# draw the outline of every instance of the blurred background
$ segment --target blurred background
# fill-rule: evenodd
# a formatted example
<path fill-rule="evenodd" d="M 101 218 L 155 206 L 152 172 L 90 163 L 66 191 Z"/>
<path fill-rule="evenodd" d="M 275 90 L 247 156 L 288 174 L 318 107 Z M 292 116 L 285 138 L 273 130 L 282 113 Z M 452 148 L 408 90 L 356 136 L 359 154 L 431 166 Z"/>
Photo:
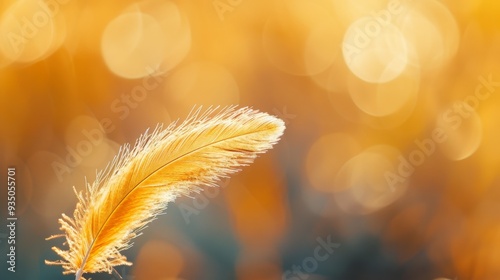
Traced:
<path fill-rule="evenodd" d="M 168 212 L 150 225 L 125 254 L 134 266 L 116 268 L 125 280 L 254 279 L 316 280 L 331 279 L 457 279 L 500 279 L 500 131 L 500 2 L 485 0 L 454 1 L 450 0 L 279 0 L 261 1 L 239 0 L 144 1 L 0 0 L 0 97 L 1 206 L 0 249 L 0 279 L 75 279 L 72 275 L 63 276 L 61 267 L 45 266 L 44 259 L 57 260 L 51 246 L 64 247 L 61 239 L 45 241 L 46 237 L 59 232 L 57 220 L 63 213 L 71 215 L 77 202 L 72 187 L 82 190 L 86 178 L 91 182 L 124 143 L 133 143 L 147 128 L 185 118 L 194 106 L 248 106 L 281 117 L 288 126 L 279 145 L 215 189 L 209 189 L 192 199 L 184 197 L 169 205 Z M 6 183 L 7 167 L 16 167 L 17 196 L 16 273 L 7 272 Z M 95 280 L 118 279 L 110 274 L 86 275 Z"/>

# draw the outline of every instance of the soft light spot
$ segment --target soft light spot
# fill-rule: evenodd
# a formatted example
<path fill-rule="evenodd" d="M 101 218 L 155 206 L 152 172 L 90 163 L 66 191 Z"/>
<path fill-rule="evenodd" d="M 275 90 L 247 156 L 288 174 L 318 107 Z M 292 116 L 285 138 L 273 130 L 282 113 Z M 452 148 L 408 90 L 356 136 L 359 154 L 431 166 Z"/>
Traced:
<path fill-rule="evenodd" d="M 305 167 L 309 181 L 314 188 L 326 192 L 334 192 L 342 190 L 348 187 L 349 185 L 335 184 L 335 178 L 342 166 L 344 162 L 359 152 L 359 146 L 356 140 L 350 135 L 342 133 L 336 133 L 323 136 L 313 143 L 308 153 Z"/>
<path fill-rule="evenodd" d="M 325 70 L 333 61 L 336 51 L 335 34 L 338 27 L 332 19 L 332 16 L 321 6 L 309 1 L 293 0 L 280 3 L 274 14 L 271 15 L 264 28 L 263 39 L 264 48 L 268 58 L 275 67 L 287 73 L 295 75 L 310 75 L 318 73 Z"/>
<path fill-rule="evenodd" d="M 399 76 L 404 70 L 407 65 L 408 47 L 403 34 L 390 21 L 383 24 L 371 17 L 364 17 L 352 23 L 345 33 L 344 39 L 342 47 L 343 55 L 347 65 L 353 74 L 364 81 L 374 83 L 382 83 L 390 81 Z"/>
<path fill-rule="evenodd" d="M 408 72 L 406 72 L 396 78 L 386 83 L 376 84 L 364 82 L 354 77 L 349 78 L 349 92 L 353 101 L 360 110 L 370 115 L 379 117 L 393 114 L 410 105 L 409 107 L 413 108 L 417 100 L 417 96 L 419 88 L 419 78 Z"/>
<path fill-rule="evenodd" d="M 437 121 L 437 126 L 443 129 L 447 140 L 440 144 L 439 147 L 446 157 L 456 161 L 466 159 L 476 152 L 482 141 L 483 129 L 481 120 L 475 111 L 468 111 L 465 103 L 455 103 L 454 107 L 442 113 L 440 117 Z"/>
<path fill-rule="evenodd" d="M 144 13 L 139 12 L 122 14 L 109 23 L 103 34 L 101 44 L 102 54 L 107 65 L 112 72 L 119 76 L 126 78 L 139 78 L 151 74 L 160 64 L 164 57 L 164 50 L 167 46 L 167 41 L 164 33 L 158 21 L 153 17 Z"/>
<path fill-rule="evenodd" d="M 457 24 L 453 16 L 446 6 L 435 0 L 423 0 L 421 1 L 402 2 L 403 13 L 396 18 L 395 23 L 404 35 L 409 45 L 409 60 L 410 64 L 416 67 L 422 67 L 426 69 L 439 67 L 445 64 L 456 53 L 459 43 L 459 32 Z"/>
<path fill-rule="evenodd" d="M 44 1 L 36 1 L 22 0 L 14 3 L 4 12 L 0 24 L 0 50 L 7 59 L 10 60 L 25 63 L 31 63 L 42 59 L 46 57 L 56 50 L 63 42 L 66 34 L 66 30 L 64 22 L 60 16 L 58 16 L 59 10 L 52 10 L 46 5 Z"/>
<path fill-rule="evenodd" d="M 347 190 L 336 197 L 337 204 L 343 209 L 349 212 L 362 213 L 368 213 L 378 210 L 391 204 L 399 198 L 406 190 L 408 179 L 406 179 L 395 187 L 391 185 L 388 176 L 389 173 L 397 175 L 397 158 L 401 155 L 398 150 L 389 146 L 381 145 L 372 147 L 353 157 L 345 163 L 337 175 L 335 184 L 340 185 L 344 185 Z"/>
<path fill-rule="evenodd" d="M 160 70 L 165 71 L 170 70 L 176 66 L 185 58 L 189 51 L 191 46 L 191 33 L 189 21 L 176 4 L 173 2 L 161 0 L 149 0 L 137 4 L 137 7 L 133 5 L 130 10 L 139 8 L 143 12 L 151 16 L 155 19 L 162 29 L 162 35 L 167 42 L 163 52 L 164 58 L 160 65 Z"/>

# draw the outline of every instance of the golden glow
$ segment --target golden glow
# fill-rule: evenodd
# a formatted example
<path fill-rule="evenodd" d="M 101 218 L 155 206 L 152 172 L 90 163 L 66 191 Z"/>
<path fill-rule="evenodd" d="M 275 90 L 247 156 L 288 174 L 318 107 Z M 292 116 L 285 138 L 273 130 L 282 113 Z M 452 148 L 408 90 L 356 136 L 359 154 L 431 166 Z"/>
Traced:
<path fill-rule="evenodd" d="M 301 260 L 316 236 L 331 231 L 348 242 L 359 236 L 372 236 L 382 252 L 394 256 L 392 265 L 406 268 L 402 278 L 446 280 L 463 279 L 498 279 L 498 246 L 500 202 L 500 1 L 410 0 L 212 0 L 202 1 L 156 0 L 85 1 L 69 0 L 0 0 L 0 152 L 3 164 L 19 166 L 18 212 L 23 223 L 41 232 L 39 238 L 32 239 L 32 232 L 19 227 L 19 241 L 27 247 L 48 248 L 55 244 L 43 243 L 42 238 L 57 232 L 56 218 L 63 212 L 69 215 L 76 202 L 72 187 L 81 191 L 113 157 L 123 143 L 132 144 L 145 129 L 182 119 L 196 106 L 248 106 L 284 119 L 287 128 L 281 142 L 221 188 L 218 197 L 185 200 L 193 212 L 180 213 L 172 203 L 158 226 L 147 229 L 136 245 L 123 253 L 138 263 L 126 269 L 123 279 L 225 279 L 218 273 L 230 268 L 237 279 L 281 279 L 293 260 Z M 26 253 L 19 247 L 19 268 L 33 273 L 26 277 L 43 279 L 55 275 L 39 266 L 39 260 L 48 256 L 41 249 Z M 341 244 L 346 249 L 307 275 L 312 279 L 330 279 L 327 266 L 342 266 L 351 257 L 350 244 Z M 414 274 L 429 270 L 412 267 L 421 256 L 434 270 L 423 277 Z M 355 246 L 366 247 L 356 239 Z M 155 257 L 164 259 L 148 264 Z M 211 269 L 216 262 L 221 268 Z"/>

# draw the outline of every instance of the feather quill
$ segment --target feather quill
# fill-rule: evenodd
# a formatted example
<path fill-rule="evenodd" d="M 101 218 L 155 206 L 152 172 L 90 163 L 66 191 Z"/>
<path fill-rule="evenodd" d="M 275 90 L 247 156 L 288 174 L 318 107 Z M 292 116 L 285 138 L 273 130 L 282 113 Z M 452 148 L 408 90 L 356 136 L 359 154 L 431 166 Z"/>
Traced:
<path fill-rule="evenodd" d="M 211 109 L 203 113 L 198 109 L 193 113 L 180 125 L 172 124 L 166 128 L 159 127 L 150 133 L 147 132 L 139 138 L 134 146 L 124 145 L 108 166 L 97 174 L 97 178 L 92 184 L 86 183 L 86 189 L 82 192 L 75 191 L 78 201 L 72 218 L 64 214 L 59 220 L 63 234 L 52 236 L 48 238 L 65 237 L 68 249 L 52 248 L 63 260 L 45 262 L 50 265 L 62 265 L 63 274 L 75 274 L 76 280 L 83 279 L 83 273 L 107 272 L 111 273 L 117 265 L 132 265 L 120 251 L 131 247 L 131 240 L 138 235 L 143 228 L 165 210 L 168 203 L 177 197 L 199 191 L 201 186 L 214 186 L 219 179 L 237 171 L 239 167 L 251 163 L 256 156 L 271 148 L 279 139 L 285 128 L 283 121 L 267 114 L 248 108 L 229 107 L 221 110 Z"/>

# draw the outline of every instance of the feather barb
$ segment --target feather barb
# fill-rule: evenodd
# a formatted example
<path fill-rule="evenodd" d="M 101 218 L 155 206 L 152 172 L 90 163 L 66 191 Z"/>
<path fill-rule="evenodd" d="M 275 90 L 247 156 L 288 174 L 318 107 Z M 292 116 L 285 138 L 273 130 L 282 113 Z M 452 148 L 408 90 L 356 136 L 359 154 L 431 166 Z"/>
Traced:
<path fill-rule="evenodd" d="M 219 179 L 237 171 L 240 166 L 250 164 L 257 155 L 271 148 L 279 139 L 285 128 L 283 121 L 267 114 L 248 108 L 229 107 L 224 109 L 210 109 L 203 113 L 198 108 L 180 125 L 172 124 L 164 129 L 160 126 L 150 133 L 147 132 L 139 138 L 134 146 L 125 145 L 120 148 L 118 153 L 103 171 L 99 172 L 95 181 L 91 184 L 87 183 L 84 192 L 75 191 L 78 201 L 72 217 L 63 214 L 59 221 L 68 249 L 52 248 L 63 260 L 45 262 L 50 265 L 62 265 L 63 274 L 75 274 L 77 280 L 83 279 L 83 273 L 107 272 L 111 273 L 116 265 L 132 265 L 120 251 L 131 247 L 131 240 L 138 235 L 143 228 L 165 210 L 169 202 L 182 195 L 188 195 L 204 186 L 214 186 Z"/>

